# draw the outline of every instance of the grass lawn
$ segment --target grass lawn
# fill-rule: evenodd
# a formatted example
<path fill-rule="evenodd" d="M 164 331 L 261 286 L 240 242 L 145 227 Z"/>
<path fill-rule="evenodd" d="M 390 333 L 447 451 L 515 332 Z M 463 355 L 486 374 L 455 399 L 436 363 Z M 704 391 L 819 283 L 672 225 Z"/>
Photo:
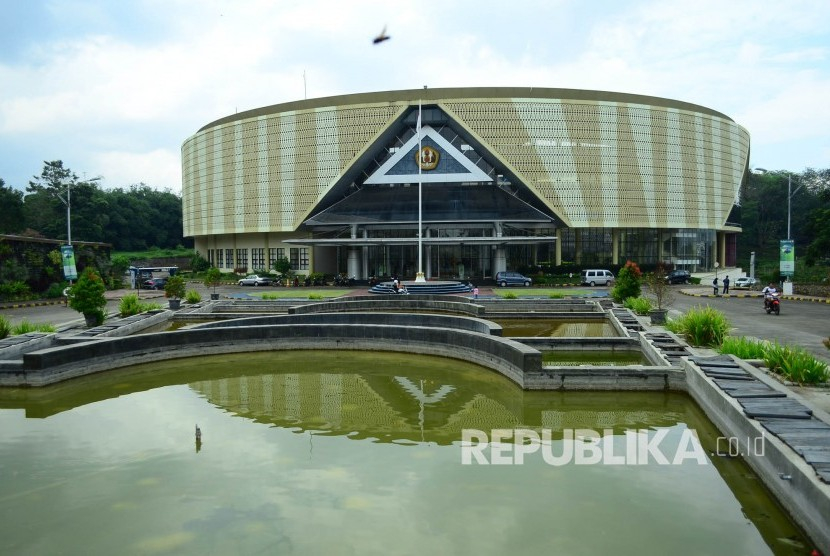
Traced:
<path fill-rule="evenodd" d="M 508 293 L 513 294 L 518 297 L 549 298 L 553 295 L 555 297 L 561 297 L 565 298 L 582 296 L 591 294 L 594 290 L 589 290 L 569 288 L 517 288 L 493 288 L 493 292 L 500 297 L 504 297 Z"/>
<path fill-rule="evenodd" d="M 249 293 L 250 296 L 257 297 L 264 299 L 282 299 L 291 298 L 295 299 L 299 298 L 306 299 L 312 296 L 322 298 L 332 298 L 344 296 L 354 290 L 349 289 L 326 289 L 326 290 L 302 287 L 304 288 L 283 288 L 267 291 L 259 291 Z"/>

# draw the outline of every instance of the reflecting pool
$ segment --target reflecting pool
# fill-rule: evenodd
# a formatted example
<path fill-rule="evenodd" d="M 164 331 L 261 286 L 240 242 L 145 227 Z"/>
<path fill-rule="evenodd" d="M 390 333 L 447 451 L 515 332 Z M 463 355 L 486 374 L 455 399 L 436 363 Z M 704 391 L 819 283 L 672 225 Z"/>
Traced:
<path fill-rule="evenodd" d="M 612 325 L 605 319 L 560 319 L 538 318 L 494 318 L 489 320 L 501 325 L 503 329 L 503 336 L 508 337 L 618 337 L 619 335 Z"/>
<path fill-rule="evenodd" d="M 292 351 L 211 356 L 137 366 L 40 389 L 0 389 L 0 554 L 462 554 L 745 554 L 802 553 L 807 543 L 741 460 L 713 456 L 717 431 L 687 396 L 670 393 L 593 393 L 523 392 L 507 379 L 480 367 L 442 358 L 389 353 Z M 636 430 L 648 439 L 663 434 L 660 451 L 672 456 L 685 439 L 693 438 L 702 460 L 684 459 L 678 464 L 547 463 L 540 453 L 525 455 L 523 465 L 462 465 L 462 430 L 526 429 L 549 434 L 558 453 L 571 430 L 594 431 L 618 451 Z"/>

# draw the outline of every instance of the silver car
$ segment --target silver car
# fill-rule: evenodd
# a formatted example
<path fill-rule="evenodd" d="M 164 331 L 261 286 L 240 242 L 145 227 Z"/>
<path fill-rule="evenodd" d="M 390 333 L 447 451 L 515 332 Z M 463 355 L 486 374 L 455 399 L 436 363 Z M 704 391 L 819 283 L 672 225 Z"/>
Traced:
<path fill-rule="evenodd" d="M 251 274 L 238 281 L 238 286 L 268 286 L 272 283 L 270 278 L 264 277 L 255 274 Z"/>

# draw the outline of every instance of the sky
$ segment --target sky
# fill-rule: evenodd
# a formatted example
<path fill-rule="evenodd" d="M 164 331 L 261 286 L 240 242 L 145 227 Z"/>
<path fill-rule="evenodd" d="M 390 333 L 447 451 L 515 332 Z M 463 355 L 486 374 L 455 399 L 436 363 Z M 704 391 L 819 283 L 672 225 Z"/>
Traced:
<path fill-rule="evenodd" d="M 237 112 L 285 102 L 344 94 L 403 89 L 476 86 L 543 87 L 603 90 L 663 97 L 701 105 L 728 115 L 751 134 L 750 167 L 797 172 L 830 166 L 830 3 L 826 0 L 624 0 L 544 0 L 419 2 L 347 0 L 0 0 L 0 177 L 9 185 L 23 190 L 47 161 L 60 160 L 82 179 L 99 177 L 102 188 L 128 187 L 141 183 L 160 190 L 181 191 L 181 144 L 205 124 Z M 375 46 L 371 40 L 385 27 L 390 39 Z"/>

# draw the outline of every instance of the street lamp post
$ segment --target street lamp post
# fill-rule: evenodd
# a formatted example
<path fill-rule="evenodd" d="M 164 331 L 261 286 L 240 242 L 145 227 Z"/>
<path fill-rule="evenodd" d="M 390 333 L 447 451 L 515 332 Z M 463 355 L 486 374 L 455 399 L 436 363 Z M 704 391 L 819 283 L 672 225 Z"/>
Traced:
<path fill-rule="evenodd" d="M 67 185 L 67 196 L 65 200 L 60 193 L 57 193 L 58 198 L 66 205 L 67 211 L 67 244 L 71 247 L 71 181 Z"/>
<path fill-rule="evenodd" d="M 787 239 L 790 240 L 791 238 L 791 200 L 794 195 L 803 187 L 803 183 L 794 191 L 791 190 L 791 181 L 792 174 L 788 174 L 788 202 L 787 225 Z"/>

